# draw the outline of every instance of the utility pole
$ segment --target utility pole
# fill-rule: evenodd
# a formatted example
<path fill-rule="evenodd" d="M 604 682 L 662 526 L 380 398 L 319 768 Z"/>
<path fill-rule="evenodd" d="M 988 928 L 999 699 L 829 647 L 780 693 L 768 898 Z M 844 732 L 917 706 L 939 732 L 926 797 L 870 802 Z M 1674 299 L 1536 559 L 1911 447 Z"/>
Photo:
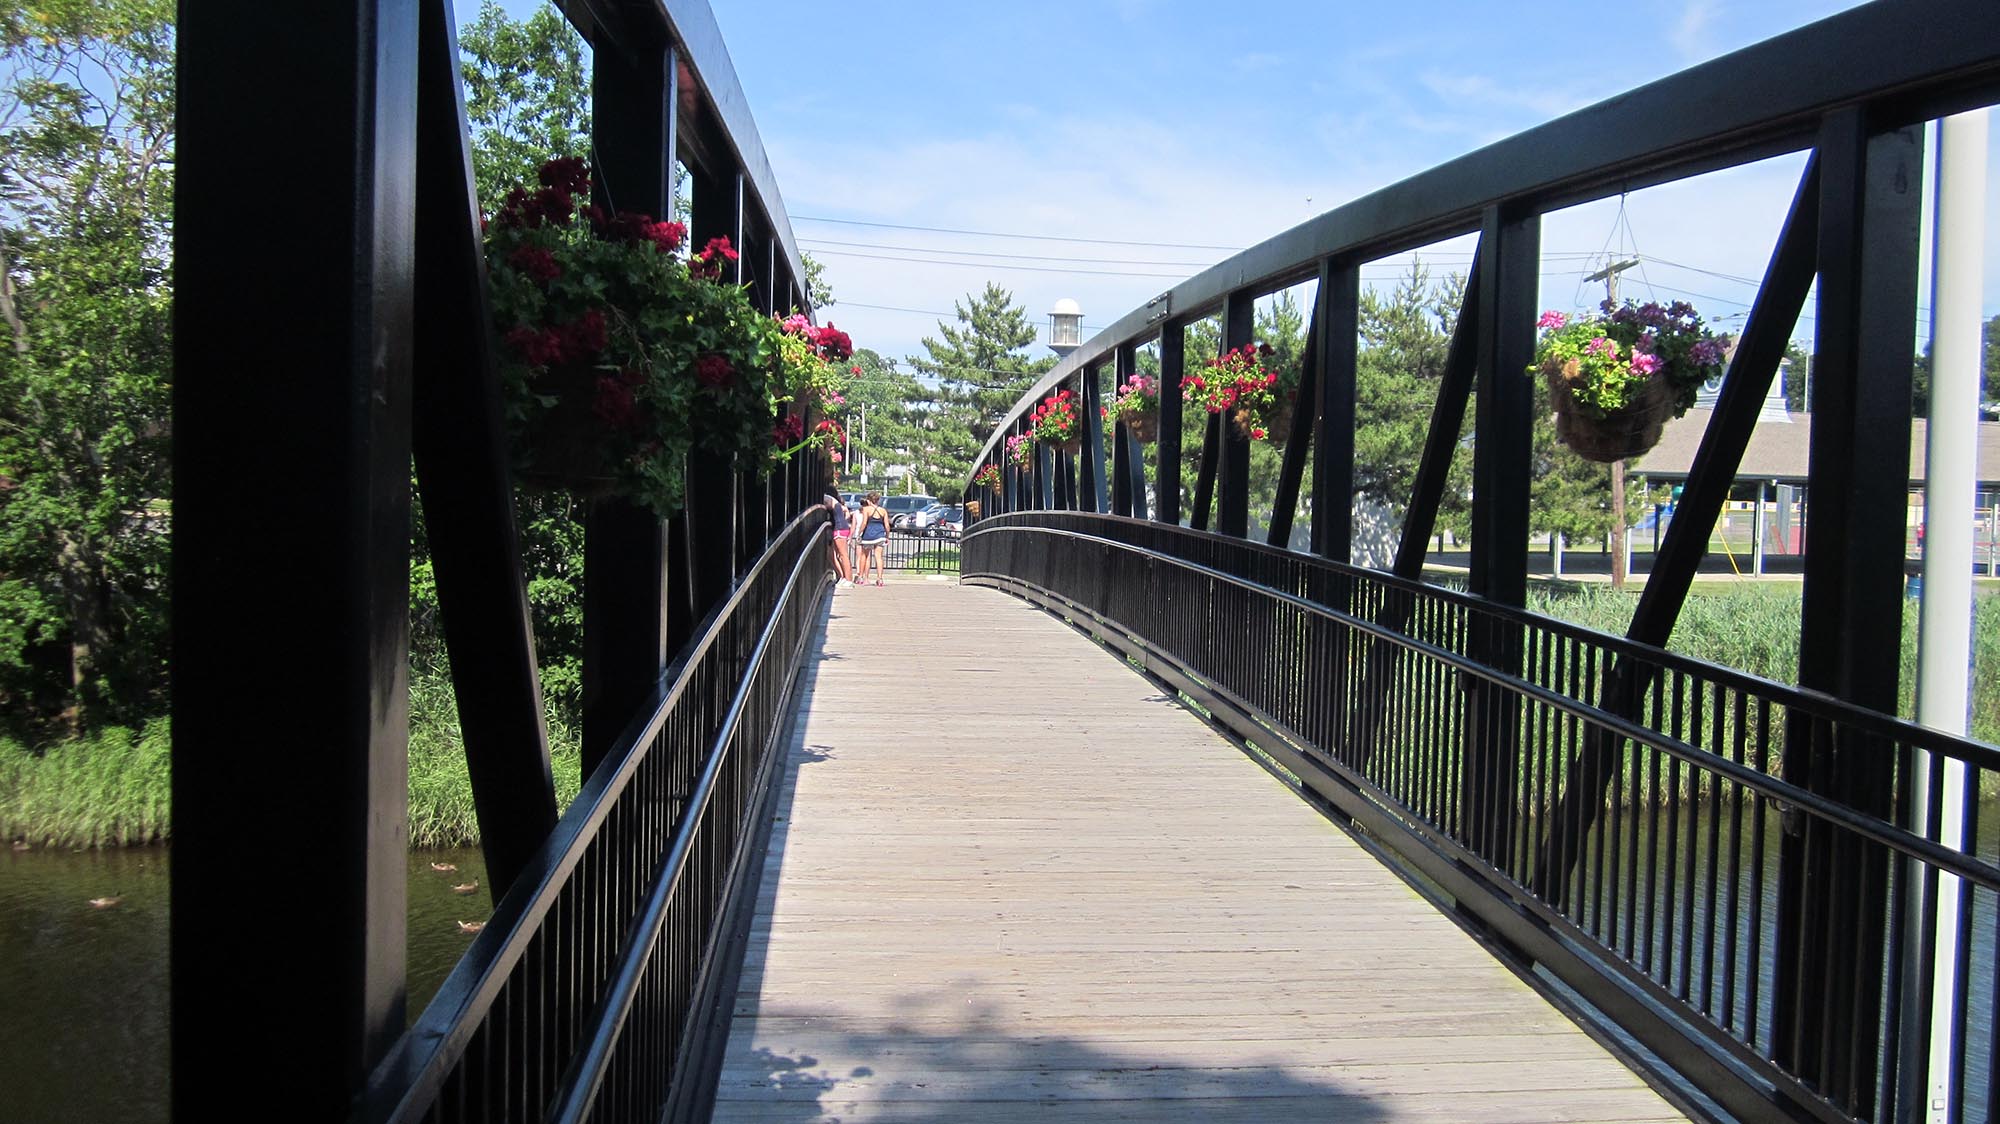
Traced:
<path fill-rule="evenodd" d="M 1621 459 L 1610 464 L 1611 503 L 1613 519 L 1611 539 L 1611 583 L 1614 589 L 1625 589 L 1627 579 L 1627 537 L 1625 491 L 1625 462 Z M 1615 308 L 1617 301 L 1618 275 L 1624 271 L 1640 264 L 1637 259 L 1629 259 L 1611 264 L 1586 278 L 1586 282 L 1600 280 L 1605 283 L 1608 303 Z"/>

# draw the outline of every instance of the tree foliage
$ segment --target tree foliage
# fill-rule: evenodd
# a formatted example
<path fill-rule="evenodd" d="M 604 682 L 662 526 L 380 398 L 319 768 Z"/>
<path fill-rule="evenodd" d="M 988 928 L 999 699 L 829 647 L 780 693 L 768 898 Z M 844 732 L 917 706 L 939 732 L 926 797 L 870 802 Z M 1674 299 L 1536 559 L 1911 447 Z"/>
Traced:
<path fill-rule="evenodd" d="M 590 137 L 589 76 L 584 69 L 584 40 L 554 6 L 543 2 L 523 22 L 512 21 L 496 0 L 483 0 L 478 17 L 464 29 L 459 41 L 466 107 L 474 154 L 474 176 L 483 213 L 495 212 L 510 186 L 535 183 L 536 169 L 551 156 L 586 154 Z"/>
<path fill-rule="evenodd" d="M 6 58 L 0 85 L 0 347 L 0 711 L 33 724 L 61 712 L 70 729 L 155 715 L 164 707 L 168 506 L 172 175 L 174 126 L 172 5 L 161 0 L 27 3 L 0 1 L 0 43 Z"/>
<path fill-rule="evenodd" d="M 939 322 L 937 335 L 922 338 L 925 354 L 907 359 L 920 379 L 934 381 L 938 388 L 928 403 L 912 402 L 911 426 L 921 435 L 908 450 L 910 466 L 930 494 L 955 499 L 981 447 L 1027 389 L 1055 363 L 1053 357 L 1033 358 L 1024 352 L 1034 345 L 1038 331 L 1023 307 L 1015 303 L 1010 292 L 989 281 L 982 292 L 954 302 L 955 322 Z"/>

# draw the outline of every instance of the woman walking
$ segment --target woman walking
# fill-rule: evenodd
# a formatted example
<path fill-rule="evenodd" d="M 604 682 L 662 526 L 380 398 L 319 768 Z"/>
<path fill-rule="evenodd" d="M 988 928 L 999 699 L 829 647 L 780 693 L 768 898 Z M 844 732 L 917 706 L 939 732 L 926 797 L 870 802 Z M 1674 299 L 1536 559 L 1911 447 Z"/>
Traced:
<path fill-rule="evenodd" d="M 888 538 L 890 519 L 889 513 L 880 506 L 881 493 L 870 491 L 856 517 L 860 530 L 856 543 L 859 553 L 859 562 L 853 584 L 858 587 L 865 583 L 871 558 L 874 564 L 875 576 L 874 586 L 883 586 L 883 556 Z"/>

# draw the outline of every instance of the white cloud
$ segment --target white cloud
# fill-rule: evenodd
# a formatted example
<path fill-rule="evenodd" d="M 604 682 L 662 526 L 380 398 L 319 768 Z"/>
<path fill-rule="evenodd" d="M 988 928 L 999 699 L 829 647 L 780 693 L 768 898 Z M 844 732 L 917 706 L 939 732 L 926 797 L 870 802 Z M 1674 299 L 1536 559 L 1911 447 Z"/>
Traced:
<path fill-rule="evenodd" d="M 1715 13 L 1715 0 L 1688 0 L 1669 34 L 1669 39 L 1685 61 L 1689 62 L 1708 57 L 1716 52 L 1715 45 L 1707 34 Z"/>

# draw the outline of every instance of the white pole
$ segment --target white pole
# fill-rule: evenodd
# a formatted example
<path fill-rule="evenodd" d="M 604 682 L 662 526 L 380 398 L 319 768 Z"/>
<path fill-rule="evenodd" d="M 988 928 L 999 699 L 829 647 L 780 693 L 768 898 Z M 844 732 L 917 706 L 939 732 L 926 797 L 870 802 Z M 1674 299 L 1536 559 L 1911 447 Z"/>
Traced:
<path fill-rule="evenodd" d="M 1551 532 L 1552 577 L 1559 581 L 1563 576 L 1563 537 L 1561 532 Z"/>
<path fill-rule="evenodd" d="M 1948 733 L 1964 735 L 1968 724 L 1973 547 L 1979 379 L 1982 357 L 1982 259 L 1988 126 L 1986 109 L 1944 118 L 1938 130 L 1932 296 L 1933 368 L 1926 454 L 1925 536 L 1917 679 L 1917 721 Z M 1959 879 L 1946 873 L 1939 877 L 1929 1065 L 1928 1119 L 1943 1123 L 1963 1093 L 1952 1085 L 1950 1061 L 1958 1048 L 1950 1018 L 1965 955 L 1957 940 L 1963 902 Z M 1943 846 L 1964 848 L 1965 764 L 1954 760 L 1936 759 L 1943 772 L 1941 805 L 1927 810 L 1920 831 L 1936 823 Z M 1922 754 L 1916 791 L 1927 792 L 1932 758 Z"/>
<path fill-rule="evenodd" d="M 1765 515 L 1766 483 L 1760 480 L 1756 482 L 1756 494 L 1753 518 L 1753 542 L 1752 575 L 1761 577 L 1764 571 L 1765 555 Z"/>

